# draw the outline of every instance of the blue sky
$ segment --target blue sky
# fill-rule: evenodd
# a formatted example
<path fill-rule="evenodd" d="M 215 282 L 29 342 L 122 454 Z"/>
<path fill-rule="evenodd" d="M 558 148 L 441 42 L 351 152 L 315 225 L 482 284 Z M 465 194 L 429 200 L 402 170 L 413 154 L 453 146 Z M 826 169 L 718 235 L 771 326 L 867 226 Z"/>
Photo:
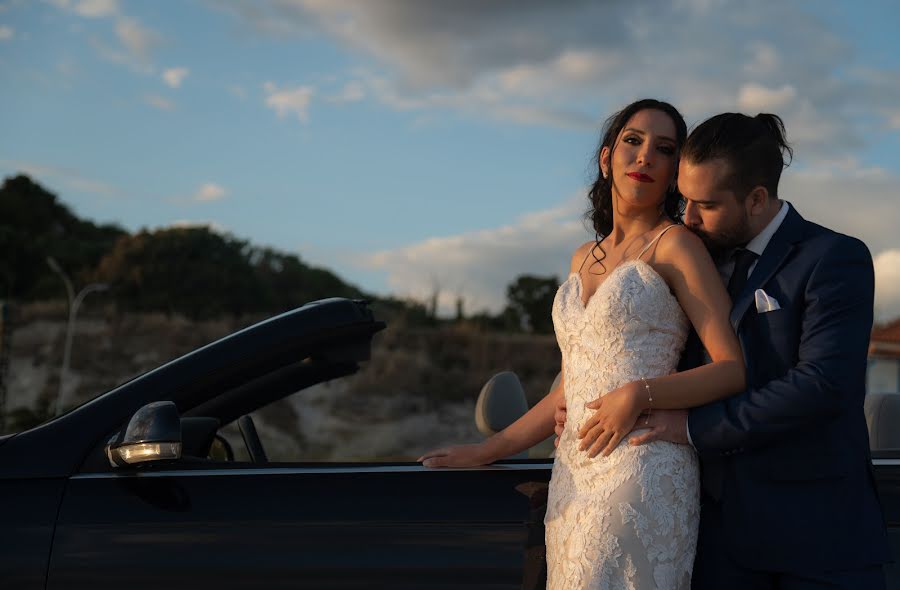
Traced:
<path fill-rule="evenodd" d="M 783 178 L 781 193 L 808 218 L 864 239 L 877 259 L 879 316 L 900 315 L 900 211 L 896 196 L 900 169 L 900 52 L 894 30 L 900 10 L 894 1 L 850 2 L 741 2 L 725 0 L 531 1 L 292 0 L 144 2 L 116 0 L 4 1 L 0 8 L 0 175 L 27 172 L 84 217 L 135 228 L 205 223 L 234 235 L 300 255 L 371 291 L 423 299 L 437 289 L 447 309 L 462 295 L 470 311 L 501 306 L 506 284 L 523 272 L 564 275 L 571 250 L 590 236 L 580 220 L 600 123 L 609 113 L 636 98 L 651 96 L 672 100 L 692 124 L 720 111 L 775 112 L 783 116 L 797 156 Z"/>

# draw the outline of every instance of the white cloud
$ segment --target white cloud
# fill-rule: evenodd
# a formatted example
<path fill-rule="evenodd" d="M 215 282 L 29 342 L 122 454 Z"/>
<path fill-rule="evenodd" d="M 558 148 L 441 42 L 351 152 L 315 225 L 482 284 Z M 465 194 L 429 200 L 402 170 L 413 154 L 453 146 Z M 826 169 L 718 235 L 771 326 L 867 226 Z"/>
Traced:
<path fill-rule="evenodd" d="M 900 178 L 896 173 L 880 168 L 864 167 L 851 157 L 840 160 L 824 161 L 815 167 L 803 169 L 788 168 L 784 173 L 779 191 L 781 197 L 793 203 L 805 218 L 840 232 L 859 238 L 865 242 L 873 253 L 900 247 L 900 236 L 896 229 L 900 224 L 900 211 L 896 199 L 896 187 L 900 185 Z"/>
<path fill-rule="evenodd" d="M 432 109 L 453 109 L 477 116 L 487 116 L 500 120 L 529 125 L 545 125 L 568 129 L 595 129 L 598 122 L 593 117 L 570 107 L 566 107 L 562 101 L 557 100 L 559 106 L 554 105 L 552 100 L 545 100 L 538 104 L 532 102 L 506 98 L 506 94 L 500 86 L 508 83 L 493 77 L 471 88 L 461 91 L 432 91 L 411 95 L 405 94 L 389 80 L 377 77 L 370 77 L 365 80 L 371 94 L 382 103 L 396 110 L 409 111 Z"/>
<path fill-rule="evenodd" d="M 73 5 L 72 9 L 81 16 L 88 18 L 100 18 L 113 16 L 119 13 L 119 7 L 118 0 L 83 0 Z"/>
<path fill-rule="evenodd" d="M 158 33 L 144 26 L 137 19 L 124 15 L 120 8 L 119 0 L 82 0 L 75 2 L 68 0 L 45 0 L 63 10 L 69 11 L 85 18 L 98 19 L 111 18 L 114 22 L 114 34 L 121 47 L 113 47 L 96 36 L 91 36 L 88 40 L 100 56 L 110 61 L 128 66 L 133 71 L 147 75 L 153 74 L 155 69 L 151 64 L 151 50 L 162 42 Z"/>
<path fill-rule="evenodd" d="M 504 94 L 513 97 L 531 97 L 536 98 L 549 96 L 563 88 L 568 93 L 587 86 L 592 87 L 597 80 L 615 72 L 623 63 L 623 57 L 613 52 L 567 50 L 548 62 L 533 64 L 522 64 L 501 70 L 496 74 L 497 84 Z"/>
<path fill-rule="evenodd" d="M 44 0 L 58 8 L 71 11 L 80 16 L 87 18 L 101 18 L 113 16 L 119 14 L 119 0 L 82 0 L 74 2 L 70 0 Z"/>
<path fill-rule="evenodd" d="M 351 80 L 346 83 L 339 93 L 333 96 L 329 97 L 328 101 L 335 103 L 344 103 L 357 102 L 364 99 L 366 95 L 365 85 L 361 81 L 355 80 Z"/>
<path fill-rule="evenodd" d="M 796 88 L 788 84 L 776 89 L 771 89 L 758 84 L 748 84 L 740 87 L 737 103 L 741 110 L 754 115 L 760 112 L 772 112 L 776 113 L 784 111 L 797 96 Z"/>
<path fill-rule="evenodd" d="M 267 94 L 265 104 L 276 112 L 279 118 L 294 115 L 303 123 L 309 122 L 309 107 L 316 90 L 310 86 L 301 86 L 279 90 L 273 82 L 265 82 L 264 89 Z"/>
<path fill-rule="evenodd" d="M 886 322 L 900 317 L 900 248 L 883 251 L 874 257 L 876 281 L 875 288 L 875 313 L 877 322 Z"/>
<path fill-rule="evenodd" d="M 239 85 L 232 85 L 228 87 L 228 91 L 234 96 L 240 100 L 245 100 L 248 94 L 246 89 Z"/>
<path fill-rule="evenodd" d="M 145 103 L 160 110 L 167 111 L 174 111 L 176 107 L 174 102 L 164 97 L 157 95 L 146 95 L 144 98 Z"/>
<path fill-rule="evenodd" d="M 886 117 L 888 124 L 890 128 L 896 130 L 900 130 L 900 110 L 886 113 Z"/>
<path fill-rule="evenodd" d="M 149 61 L 151 51 L 160 41 L 159 35 L 153 31 L 143 26 L 135 19 L 127 17 L 123 17 L 117 20 L 115 27 L 116 36 L 122 44 L 128 51 L 130 55 L 144 62 Z"/>
<path fill-rule="evenodd" d="M 5 41 L 12 40 L 15 35 L 15 30 L 11 27 L 7 25 L 0 25 L 0 41 Z"/>
<path fill-rule="evenodd" d="M 369 56 L 372 79 L 379 79 L 378 88 L 363 79 L 367 95 L 397 110 L 451 110 L 475 118 L 489 118 L 521 124 L 581 129 L 595 125 L 616 108 L 644 95 L 669 99 L 694 121 L 724 110 L 775 111 L 785 119 L 801 153 L 832 156 L 870 141 L 859 123 L 860 118 L 892 108 L 900 101 L 900 85 L 894 72 L 863 64 L 864 54 L 808 6 L 795 3 L 743 3 L 732 0 L 646 0 L 642 2 L 577 0 L 561 3 L 497 0 L 490 3 L 412 2 L 405 0 L 264 0 L 235 8 L 220 0 L 217 5 L 262 34 L 308 36 L 318 30 L 351 50 Z"/>
<path fill-rule="evenodd" d="M 749 49 L 752 55 L 751 61 L 744 65 L 744 70 L 748 75 L 756 77 L 763 77 L 768 76 L 777 72 L 781 62 L 776 48 L 769 44 L 757 42 L 750 44 Z"/>
<path fill-rule="evenodd" d="M 64 78 L 75 78 L 79 73 L 79 68 L 77 64 L 69 58 L 65 58 L 56 64 L 56 71 Z"/>
<path fill-rule="evenodd" d="M 165 83 L 172 88 L 179 88 L 184 80 L 187 78 L 190 72 L 188 68 L 182 67 L 177 67 L 164 70 L 162 77 Z"/>
<path fill-rule="evenodd" d="M 575 248 L 590 237 L 580 218 L 583 196 L 569 200 L 558 207 L 521 216 L 513 224 L 491 229 L 429 239 L 407 246 L 360 257 L 367 268 L 387 272 L 389 286 L 395 293 L 422 301 L 427 300 L 437 288 L 440 292 L 439 306 L 447 314 L 453 309 L 458 295 L 464 295 L 467 309 L 499 311 L 505 303 L 505 289 L 519 274 L 536 274 L 564 278 L 569 268 L 570 257 Z"/>
<path fill-rule="evenodd" d="M 223 199 L 227 193 L 223 187 L 214 183 L 206 183 L 199 187 L 192 197 L 192 200 L 200 202 L 210 202 Z"/>
<path fill-rule="evenodd" d="M 113 63 L 124 65 L 134 72 L 145 75 L 153 75 L 156 69 L 150 64 L 143 60 L 138 58 L 119 48 L 113 48 L 97 37 L 93 36 L 89 38 L 89 42 L 99 56 Z"/>

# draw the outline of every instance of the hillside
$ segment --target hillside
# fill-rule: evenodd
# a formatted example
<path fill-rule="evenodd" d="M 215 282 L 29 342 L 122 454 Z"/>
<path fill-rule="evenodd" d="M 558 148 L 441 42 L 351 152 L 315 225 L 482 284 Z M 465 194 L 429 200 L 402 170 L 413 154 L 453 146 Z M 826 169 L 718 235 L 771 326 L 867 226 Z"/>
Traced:
<path fill-rule="evenodd" d="M 256 421 L 272 458 L 300 460 L 385 460 L 391 458 L 413 459 L 426 449 L 452 442 L 474 441 L 480 438 L 474 426 L 474 403 L 484 381 L 501 370 L 514 370 L 520 377 L 533 405 L 547 391 L 559 368 L 559 351 L 552 336 L 512 334 L 487 334 L 457 325 L 431 328 L 410 327 L 398 320 L 375 338 L 372 358 L 357 375 L 313 388 L 257 414 Z M 252 323 L 263 316 L 198 321 L 159 313 L 114 314 L 95 302 L 78 322 L 64 407 L 73 406 L 162 363 Z M 12 340 L 7 405 L 7 430 L 14 431 L 40 421 L 57 398 L 65 329 L 64 304 L 34 304 L 20 307 Z"/>
<path fill-rule="evenodd" d="M 5 179 L 0 193 L 0 298 L 21 303 L 65 297 L 64 285 L 47 260 L 51 257 L 71 280 L 75 291 L 92 281 L 111 285 L 110 294 L 120 312 L 130 311 L 177 313 L 196 319 L 216 318 L 224 314 L 275 313 L 327 296 L 371 297 L 328 270 L 307 265 L 297 255 L 285 253 L 203 227 L 171 227 L 152 230 L 144 229 L 132 234 L 115 225 L 101 225 L 79 218 L 53 194 L 25 175 Z"/>

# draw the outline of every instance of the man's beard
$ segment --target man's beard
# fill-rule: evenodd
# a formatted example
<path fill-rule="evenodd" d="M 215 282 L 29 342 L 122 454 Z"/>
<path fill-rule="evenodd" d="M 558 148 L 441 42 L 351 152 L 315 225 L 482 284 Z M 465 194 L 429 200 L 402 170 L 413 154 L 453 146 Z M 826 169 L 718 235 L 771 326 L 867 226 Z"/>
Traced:
<path fill-rule="evenodd" d="M 687 226 L 694 233 L 703 241 L 713 258 L 717 260 L 729 252 L 737 248 L 745 246 L 752 238 L 748 217 L 744 216 L 733 226 L 723 231 L 711 233 L 698 228 Z"/>

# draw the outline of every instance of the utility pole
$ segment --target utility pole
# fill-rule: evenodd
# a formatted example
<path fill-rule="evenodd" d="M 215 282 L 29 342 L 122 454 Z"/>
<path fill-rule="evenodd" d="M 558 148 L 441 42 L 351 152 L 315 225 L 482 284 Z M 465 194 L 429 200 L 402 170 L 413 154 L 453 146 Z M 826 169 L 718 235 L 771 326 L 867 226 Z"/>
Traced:
<path fill-rule="evenodd" d="M 66 390 L 65 386 L 68 378 L 71 351 L 76 323 L 77 312 L 84 298 L 91 292 L 104 291 L 110 287 L 106 284 L 102 283 L 89 284 L 76 294 L 69 278 L 59 265 L 56 260 L 51 257 L 47 257 L 47 262 L 51 269 L 58 274 L 66 286 L 68 301 L 68 317 L 62 366 L 60 372 L 60 377 L 56 403 L 53 409 L 52 415 L 57 415 L 62 411 Z"/>

